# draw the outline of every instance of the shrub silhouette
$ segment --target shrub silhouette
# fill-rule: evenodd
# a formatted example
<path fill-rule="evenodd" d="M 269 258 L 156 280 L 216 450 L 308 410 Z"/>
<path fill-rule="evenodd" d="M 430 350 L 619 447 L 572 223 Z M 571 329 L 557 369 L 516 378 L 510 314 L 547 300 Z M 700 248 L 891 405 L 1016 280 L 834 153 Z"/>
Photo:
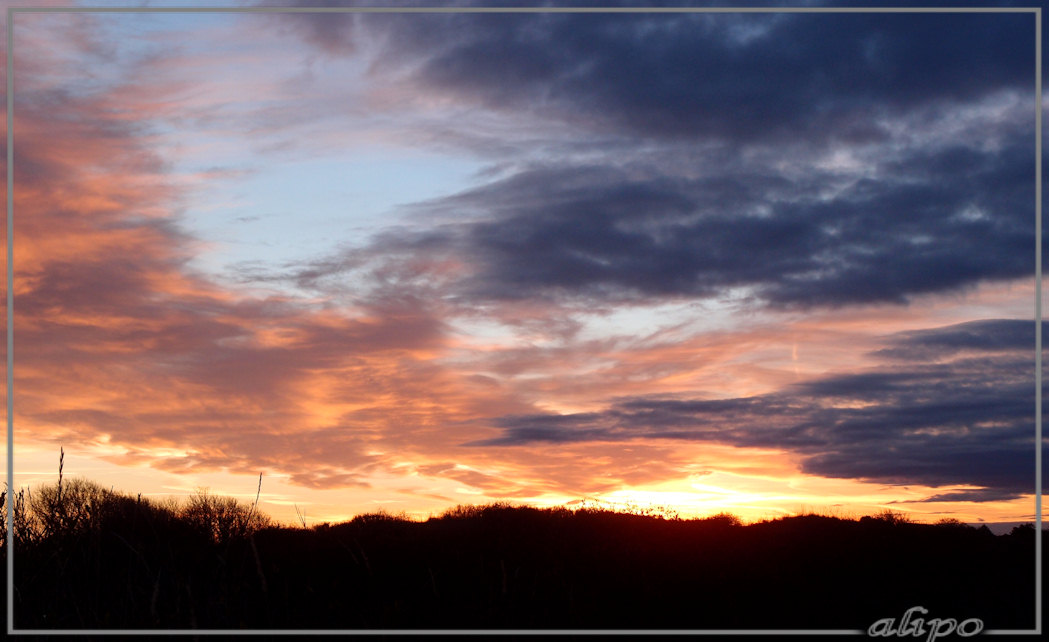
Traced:
<path fill-rule="evenodd" d="M 202 488 L 190 497 L 185 507 L 180 511 L 179 516 L 198 531 L 205 534 L 218 543 L 226 543 L 234 538 L 242 537 L 271 525 L 270 518 L 244 505 L 233 498 L 213 495 L 208 489 Z"/>
<path fill-rule="evenodd" d="M 742 526 L 742 521 L 736 516 L 726 512 L 722 512 L 706 518 L 703 521 L 713 525 L 728 527 L 735 527 Z"/>
<path fill-rule="evenodd" d="M 5 550 L 8 543 L 8 512 L 13 511 L 13 524 L 17 545 L 30 544 L 32 533 L 30 526 L 31 514 L 27 506 L 27 497 L 25 489 L 20 489 L 17 494 L 13 495 L 5 482 L 4 490 L 0 492 L 0 517 L 3 521 L 0 525 L 0 549 Z"/>
<path fill-rule="evenodd" d="M 873 519 L 889 524 L 894 525 L 908 524 L 913 523 L 913 520 L 905 513 L 888 509 L 886 509 L 873 516 Z"/>
<path fill-rule="evenodd" d="M 30 507 L 33 518 L 32 524 L 39 532 L 40 537 L 45 537 L 70 534 L 99 527 L 108 512 L 114 510 L 118 495 L 89 480 L 78 478 L 72 478 L 60 483 L 42 485 L 36 494 L 31 496 Z"/>

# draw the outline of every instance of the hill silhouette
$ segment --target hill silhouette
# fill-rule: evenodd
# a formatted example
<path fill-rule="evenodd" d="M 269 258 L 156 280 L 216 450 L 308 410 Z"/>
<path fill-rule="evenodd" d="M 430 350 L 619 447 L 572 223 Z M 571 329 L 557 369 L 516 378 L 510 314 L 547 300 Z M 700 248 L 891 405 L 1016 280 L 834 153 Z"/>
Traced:
<path fill-rule="evenodd" d="M 1032 628 L 1034 619 L 1034 528 L 1026 524 L 1000 536 L 956 522 L 918 525 L 890 512 L 857 520 L 807 514 L 746 525 L 726 513 L 706 519 L 679 519 L 592 509 L 514 507 L 506 504 L 456 508 L 423 523 L 379 512 L 307 529 L 274 525 L 253 506 L 201 492 L 184 504 L 162 504 L 104 489 L 90 481 L 74 479 L 4 499 L 4 508 L 15 510 L 15 628 L 301 628 L 358 629 L 408 628 L 753 629 L 865 629 L 878 619 L 900 616 L 909 608 L 922 605 L 933 617 L 980 618 L 988 629 Z M 3 556 L 10 540 L 4 532 Z"/>

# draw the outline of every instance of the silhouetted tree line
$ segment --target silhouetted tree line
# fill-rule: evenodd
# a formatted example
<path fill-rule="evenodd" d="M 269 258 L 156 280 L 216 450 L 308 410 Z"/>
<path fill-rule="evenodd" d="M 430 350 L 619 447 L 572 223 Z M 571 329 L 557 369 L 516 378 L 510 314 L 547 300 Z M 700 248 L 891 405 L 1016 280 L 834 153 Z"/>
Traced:
<path fill-rule="evenodd" d="M 363 515 L 344 523 L 303 528 L 276 526 L 253 507 L 200 491 L 186 503 L 161 503 L 117 493 L 85 480 L 69 480 L 31 493 L 3 494 L 3 508 L 15 511 L 15 624 L 17 628 L 588 628 L 807 628 L 861 629 L 920 604 L 937 618 L 981 618 L 987 629 L 1032 628 L 1034 615 L 1034 528 L 1027 524 L 1001 536 L 954 521 L 931 525 L 911 523 L 895 512 L 854 520 L 808 514 L 747 525 L 730 515 L 690 520 L 599 509 L 541 509 L 500 504 L 457 508 L 422 523 L 384 513 Z M 10 536 L 1 532 L 5 560 Z"/>

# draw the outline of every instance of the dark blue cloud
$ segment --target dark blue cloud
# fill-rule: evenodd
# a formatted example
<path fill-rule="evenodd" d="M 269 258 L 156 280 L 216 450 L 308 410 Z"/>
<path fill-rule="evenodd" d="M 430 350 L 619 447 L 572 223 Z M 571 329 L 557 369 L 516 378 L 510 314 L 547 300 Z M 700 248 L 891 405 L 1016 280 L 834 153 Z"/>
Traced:
<path fill-rule="evenodd" d="M 1016 352 L 1031 351 L 1035 343 L 1036 323 L 1032 320 L 1000 319 L 988 319 L 959 324 L 947 327 L 899 333 L 893 337 L 892 346 L 877 351 L 872 354 L 888 359 L 923 360 L 948 358 L 963 352 Z M 1046 328 L 1043 324 L 1043 337 Z"/>
<path fill-rule="evenodd" d="M 367 16 L 362 27 L 385 35 L 386 46 L 378 67 L 384 74 L 408 70 L 415 82 L 425 90 L 447 92 L 491 109 L 539 112 L 580 123 L 653 138 L 710 137 L 733 142 L 807 140 L 862 142 L 887 138 L 886 126 L 876 116 L 901 114 L 921 106 L 967 102 L 1007 88 L 1033 91 L 1034 43 L 1033 16 L 1022 14 L 799 14 L 457 15 L 433 16 Z"/>
<path fill-rule="evenodd" d="M 994 489 L 979 489 L 977 490 L 962 490 L 936 494 L 922 499 L 917 503 L 948 502 L 977 502 L 1006 501 L 1018 498 L 1023 495 L 1015 492 L 1001 491 Z"/>
<path fill-rule="evenodd" d="M 399 229 L 376 238 L 371 247 L 315 262 L 296 271 L 299 284 L 308 287 L 351 271 L 407 263 L 406 257 L 453 255 L 471 266 L 472 274 L 446 286 L 461 301 L 599 299 L 610 303 L 671 297 L 720 297 L 734 289 L 744 289 L 755 302 L 775 307 L 808 307 L 882 303 L 905 304 L 922 295 L 963 290 L 979 283 L 1034 276 L 1032 177 L 1017 175 L 1014 165 L 1034 165 L 1020 141 L 1006 151 L 970 153 L 983 158 L 964 171 L 948 163 L 942 168 L 933 161 L 901 173 L 882 165 L 880 179 L 859 179 L 841 186 L 833 196 L 819 195 L 836 178 L 813 171 L 813 176 L 787 179 L 757 166 L 723 173 L 712 167 L 706 177 L 685 177 L 641 163 L 627 167 L 557 165 L 533 167 L 457 195 L 420 206 L 424 209 L 477 213 L 438 228 Z"/>
<path fill-rule="evenodd" d="M 450 255 L 470 266 L 468 277 L 444 285 L 448 297 L 468 303 L 515 299 L 633 301 L 680 297 L 718 298 L 741 292 L 760 304 L 784 308 L 910 302 L 922 295 L 961 291 L 981 283 L 1034 276 L 1033 16 L 1024 14 L 678 14 L 358 15 L 349 31 L 380 46 L 372 71 L 377 80 L 399 83 L 539 128 L 549 124 L 561 140 L 517 148 L 501 177 L 466 192 L 415 206 L 460 223 L 398 230 L 377 237 L 372 246 L 303 266 L 294 277 L 302 287 L 329 285 L 351 271 L 385 273 L 408 256 Z M 339 31 L 325 22 L 329 17 L 305 16 L 297 24 L 329 51 Z M 448 126 L 466 132 L 473 146 L 487 144 L 468 122 Z M 488 147 L 502 149 L 505 142 L 492 139 Z"/>
<path fill-rule="evenodd" d="M 1034 492 L 1034 405 L 1033 330 L 1025 347 L 1006 341 L 1015 350 L 941 362 L 901 361 L 870 372 L 832 376 L 795 385 L 772 394 L 746 398 L 712 400 L 648 397 L 617 400 L 602 412 L 573 415 L 540 414 L 499 418 L 492 422 L 503 434 L 469 446 L 508 446 L 538 442 L 630 441 L 637 439 L 677 439 L 750 447 L 787 449 L 800 455 L 803 472 L 829 477 L 861 479 L 891 484 L 922 484 L 936 487 L 965 485 L 986 489 L 976 492 L 996 499 Z M 994 320 L 897 335 L 890 340 L 898 347 L 921 342 L 925 345 L 957 345 L 957 337 L 964 336 L 966 346 L 999 346 L 995 336 L 1001 328 L 1008 333 L 1022 321 Z M 946 493 L 928 501 L 974 501 L 968 494 Z"/>
<path fill-rule="evenodd" d="M 548 168 L 521 173 L 505 181 L 458 197 L 459 202 L 491 212 L 492 220 L 466 225 L 456 243 L 482 267 L 472 292 L 491 298 L 540 297 L 561 294 L 592 296 L 719 296 L 730 288 L 750 287 L 755 297 L 776 306 L 813 306 L 881 302 L 904 303 L 918 295 L 960 289 L 985 280 L 1013 279 L 1033 275 L 1033 202 L 1020 202 L 1029 195 L 1030 177 L 1018 183 L 1004 174 L 1020 154 L 971 172 L 916 172 L 860 181 L 826 201 L 806 195 L 807 184 L 794 184 L 800 195 L 773 197 L 790 190 L 781 178 L 756 174 L 688 180 L 660 175 L 639 179 L 622 170 L 602 168 Z M 966 218 L 966 210 L 983 213 Z"/>
<path fill-rule="evenodd" d="M 384 272 L 407 255 L 450 254 L 470 264 L 471 277 L 446 286 L 457 300 L 597 298 L 616 301 L 672 297 L 719 297 L 742 290 L 768 306 L 801 307 L 910 302 L 916 297 L 1033 275 L 1034 162 L 1033 125 L 1034 32 L 1031 14 L 461 14 L 274 15 L 330 55 L 377 51 L 370 72 L 378 82 L 404 83 L 420 92 L 438 93 L 466 106 L 530 120 L 573 125 L 578 134 L 560 146 L 527 150 L 531 165 L 509 160 L 510 176 L 422 207 L 462 214 L 463 223 L 432 229 L 397 230 L 378 237 L 372 247 L 318 260 L 292 276 L 304 287 L 317 286 L 352 271 Z M 856 154 L 848 168 L 827 167 L 827 157 L 842 149 Z M 571 159 L 581 149 L 590 155 L 586 163 Z"/>

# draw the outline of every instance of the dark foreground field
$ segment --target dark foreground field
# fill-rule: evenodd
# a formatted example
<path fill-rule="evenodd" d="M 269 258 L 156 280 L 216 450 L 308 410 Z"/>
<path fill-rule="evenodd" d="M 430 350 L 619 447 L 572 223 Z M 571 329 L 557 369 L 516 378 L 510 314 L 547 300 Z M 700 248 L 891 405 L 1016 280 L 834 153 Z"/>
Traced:
<path fill-rule="evenodd" d="M 986 629 L 1031 629 L 1034 609 L 1034 528 L 1022 526 L 1003 536 L 959 524 L 919 525 L 890 514 L 853 520 L 807 515 L 742 526 L 732 516 L 684 520 L 592 510 L 540 509 L 497 506 L 458 509 L 422 523 L 379 514 L 310 529 L 274 528 L 253 509 L 224 498 L 199 494 L 184 505 L 159 505 L 73 479 L 59 495 L 54 485 L 16 501 L 15 628 L 571 628 L 602 629 L 641 628 L 802 628 L 865 629 L 879 618 L 899 617 L 914 605 L 929 609 L 926 618 L 981 618 Z"/>

